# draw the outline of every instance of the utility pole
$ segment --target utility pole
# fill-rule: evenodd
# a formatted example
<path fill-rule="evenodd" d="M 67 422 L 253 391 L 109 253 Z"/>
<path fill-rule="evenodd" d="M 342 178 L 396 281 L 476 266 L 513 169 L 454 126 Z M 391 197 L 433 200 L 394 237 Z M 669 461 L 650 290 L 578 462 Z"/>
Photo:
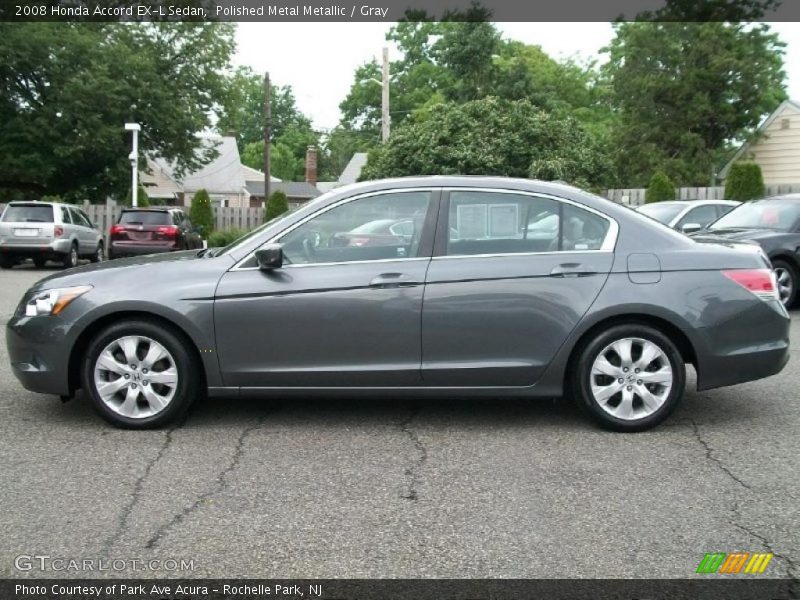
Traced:
<path fill-rule="evenodd" d="M 266 210 L 270 195 L 270 172 L 271 168 L 270 159 L 271 118 L 271 89 L 269 73 L 267 72 L 264 79 L 264 88 L 265 93 L 263 110 L 264 130 L 264 149 L 263 153 L 264 173 L 264 206 Z"/>
<path fill-rule="evenodd" d="M 389 84 L 389 48 L 384 46 L 382 54 L 382 142 L 387 143 L 390 133 L 390 107 Z"/>

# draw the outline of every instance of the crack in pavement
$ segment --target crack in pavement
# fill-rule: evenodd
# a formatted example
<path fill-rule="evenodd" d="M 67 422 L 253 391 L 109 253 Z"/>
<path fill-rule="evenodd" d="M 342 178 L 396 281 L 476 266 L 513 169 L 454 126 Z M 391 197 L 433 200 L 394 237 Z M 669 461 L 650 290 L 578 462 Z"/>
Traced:
<path fill-rule="evenodd" d="M 145 548 L 152 549 L 156 547 L 164 535 L 171 529 L 179 524 L 206 501 L 210 498 L 223 490 L 227 485 L 227 476 L 238 467 L 243 456 L 245 443 L 249 435 L 264 425 L 267 415 L 260 417 L 254 425 L 244 428 L 238 437 L 233 456 L 229 462 L 217 475 L 211 488 L 197 496 L 194 502 L 175 515 L 167 522 L 157 529 L 145 544 Z"/>
<path fill-rule="evenodd" d="M 408 418 L 399 424 L 400 430 L 410 438 L 415 448 L 419 454 L 419 457 L 412 466 L 405 470 L 405 474 L 408 479 L 408 487 L 406 492 L 401 494 L 401 498 L 414 502 L 418 500 L 418 486 L 420 482 L 419 471 L 427 460 L 428 454 L 426 448 L 415 431 L 410 428 L 410 424 L 421 412 L 421 408 L 414 408 Z"/>
<path fill-rule="evenodd" d="M 116 528 L 112 534 L 103 545 L 102 555 L 110 559 L 110 553 L 114 546 L 121 538 L 127 529 L 130 516 L 140 500 L 145 480 L 148 478 L 153 468 L 162 458 L 171 445 L 173 440 L 173 432 L 184 422 L 182 421 L 166 431 L 164 441 L 153 459 L 148 462 L 143 472 L 134 483 L 134 488 L 130 501 L 122 510 L 119 515 Z"/>
<path fill-rule="evenodd" d="M 733 526 L 759 541 L 764 549 L 786 564 L 789 578 L 789 598 L 797 598 L 798 589 L 800 589 L 800 580 L 796 574 L 798 566 L 793 559 L 776 551 L 767 537 L 746 526 L 739 522 L 743 518 L 738 501 L 734 500 L 730 510 L 732 517 L 728 522 Z M 749 492 L 756 493 L 752 486 L 746 483 L 725 466 L 721 460 L 715 456 L 713 450 L 708 442 L 702 438 L 697 425 L 693 419 L 687 419 L 692 427 L 695 438 L 705 450 L 705 456 L 707 460 L 713 463 L 728 477 Z"/>

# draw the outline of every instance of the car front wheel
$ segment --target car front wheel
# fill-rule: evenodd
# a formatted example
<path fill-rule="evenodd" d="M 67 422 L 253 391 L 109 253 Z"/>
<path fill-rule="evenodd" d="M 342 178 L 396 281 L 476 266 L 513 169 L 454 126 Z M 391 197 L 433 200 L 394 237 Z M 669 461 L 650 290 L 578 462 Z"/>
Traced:
<path fill-rule="evenodd" d="M 99 414 L 114 425 L 125 428 L 140 429 L 159 427 L 177 419 L 186 412 L 199 391 L 198 365 L 186 347 L 186 342 L 165 327 L 145 320 L 129 320 L 109 326 L 94 338 L 88 348 L 82 371 L 83 387 Z"/>
<path fill-rule="evenodd" d="M 616 325 L 597 334 L 583 347 L 577 362 L 576 381 L 572 382 L 579 404 L 602 426 L 616 431 L 631 432 L 649 429 L 664 420 L 678 404 L 683 396 L 685 384 L 685 364 L 675 344 L 661 332 L 649 326 L 637 324 Z"/>

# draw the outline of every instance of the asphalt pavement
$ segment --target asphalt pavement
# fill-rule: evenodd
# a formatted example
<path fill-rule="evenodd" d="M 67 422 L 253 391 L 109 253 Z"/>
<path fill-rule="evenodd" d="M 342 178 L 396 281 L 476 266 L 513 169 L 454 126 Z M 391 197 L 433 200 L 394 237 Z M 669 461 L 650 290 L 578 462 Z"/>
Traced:
<path fill-rule="evenodd" d="M 207 400 L 197 405 L 183 424 L 167 431 L 120 431 L 103 422 L 80 395 L 69 403 L 23 390 L 10 371 L 3 327 L 0 358 L 0 577 L 136 577 L 393 578 L 692 577 L 705 552 L 760 551 L 775 553 L 767 577 L 800 577 L 800 325 L 792 323 L 793 358 L 780 375 L 753 383 L 701 393 L 691 391 L 669 420 L 653 431 L 626 435 L 599 430 L 567 401 L 488 401 L 324 400 Z M 0 318 L 5 324 L 26 289 L 49 271 L 24 268 L 0 272 Z M 54 560 L 96 561 L 92 571 Z M 186 571 L 177 571 L 174 561 L 185 560 Z"/>

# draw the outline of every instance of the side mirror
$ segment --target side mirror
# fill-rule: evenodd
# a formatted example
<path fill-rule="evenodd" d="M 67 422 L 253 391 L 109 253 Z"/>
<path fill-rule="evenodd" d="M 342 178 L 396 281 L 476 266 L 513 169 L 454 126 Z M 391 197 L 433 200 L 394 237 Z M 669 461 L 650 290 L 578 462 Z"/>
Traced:
<path fill-rule="evenodd" d="M 261 270 L 267 271 L 281 268 L 283 264 L 283 252 L 281 244 L 269 244 L 258 250 L 255 253 L 259 268 Z"/>
<path fill-rule="evenodd" d="M 690 234 L 699 231 L 703 228 L 701 224 L 695 223 L 685 223 L 681 228 L 682 233 L 686 234 Z"/>

